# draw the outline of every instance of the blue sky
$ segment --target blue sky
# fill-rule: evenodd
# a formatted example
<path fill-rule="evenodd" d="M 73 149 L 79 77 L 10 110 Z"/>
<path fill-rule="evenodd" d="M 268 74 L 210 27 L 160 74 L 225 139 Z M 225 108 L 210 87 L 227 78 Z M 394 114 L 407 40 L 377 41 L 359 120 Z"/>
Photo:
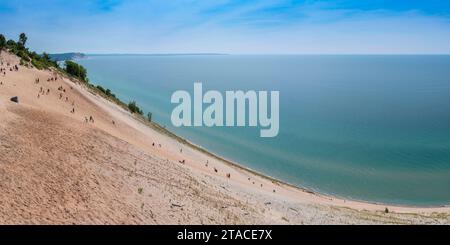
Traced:
<path fill-rule="evenodd" d="M 344 0 L 322 1 L 254 0 L 243 1 L 231 0 L 200 1 L 194 0 L 172 0 L 168 1 L 140 0 L 86 0 L 82 1 L 44 0 L 0 0 L 0 33 L 4 33 L 7 37 L 16 39 L 20 32 L 25 32 L 29 37 L 29 45 L 33 50 L 53 52 L 77 51 L 91 53 L 185 53 L 212 52 L 238 54 L 444 54 L 450 54 L 450 1 L 444 0 L 404 0 L 388 1 Z"/>

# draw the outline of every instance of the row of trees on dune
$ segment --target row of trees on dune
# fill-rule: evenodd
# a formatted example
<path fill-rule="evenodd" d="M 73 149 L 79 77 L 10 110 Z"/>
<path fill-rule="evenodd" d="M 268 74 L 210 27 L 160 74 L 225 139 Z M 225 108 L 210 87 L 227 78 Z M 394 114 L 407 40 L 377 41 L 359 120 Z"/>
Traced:
<path fill-rule="evenodd" d="M 118 99 L 115 94 L 112 93 L 110 89 L 106 89 L 100 86 L 101 85 L 95 86 L 91 85 L 87 77 L 87 70 L 82 65 L 70 60 L 65 61 L 65 67 L 61 68 L 57 61 L 51 59 L 47 53 L 39 54 L 33 51 L 30 51 L 26 46 L 28 39 L 25 33 L 21 33 L 17 41 L 11 39 L 7 40 L 3 34 L 0 34 L 0 53 L 5 50 L 16 55 L 21 58 L 21 64 L 27 66 L 31 64 L 38 69 L 48 69 L 52 67 L 56 69 L 80 80 L 85 83 L 90 87 L 98 91 L 105 96 L 113 100 L 117 103 L 121 104 L 127 107 L 130 112 L 140 114 L 138 115 L 143 115 L 143 111 L 138 106 L 135 101 L 131 101 L 127 105 Z M 147 116 L 148 121 L 152 121 L 152 113 L 149 112 Z"/>
<path fill-rule="evenodd" d="M 68 60 L 66 61 L 65 62 L 65 71 L 69 74 L 76 77 L 85 82 L 87 82 L 87 73 L 86 69 L 82 66 L 72 61 Z"/>
<path fill-rule="evenodd" d="M 21 58 L 21 65 L 27 65 L 31 64 L 38 69 L 46 69 L 50 67 L 60 68 L 57 62 L 52 60 L 47 53 L 39 54 L 33 51 L 30 51 L 26 46 L 28 38 L 25 33 L 21 33 L 17 41 L 11 39 L 7 40 L 3 34 L 0 34 L 0 53 L 2 50 L 6 50 L 16 55 Z"/>

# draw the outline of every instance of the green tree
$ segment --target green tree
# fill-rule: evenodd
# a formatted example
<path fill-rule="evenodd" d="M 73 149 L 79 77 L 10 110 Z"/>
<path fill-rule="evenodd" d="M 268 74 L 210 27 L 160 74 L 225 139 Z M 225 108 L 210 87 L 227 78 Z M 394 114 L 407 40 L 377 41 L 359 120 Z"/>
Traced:
<path fill-rule="evenodd" d="M 148 121 L 151 122 L 152 122 L 152 113 L 150 112 L 148 112 L 147 117 Z"/>
<path fill-rule="evenodd" d="M 72 61 L 66 61 L 65 64 L 65 71 L 69 74 L 81 79 L 82 80 L 86 82 L 87 82 L 87 73 L 86 69 L 82 66 Z"/>
<path fill-rule="evenodd" d="M 143 112 L 137 105 L 135 101 L 131 101 L 133 102 L 129 102 L 128 106 L 129 110 L 133 113 L 137 113 L 141 115 L 143 114 Z"/>
<path fill-rule="evenodd" d="M 6 46 L 6 39 L 4 35 L 0 34 L 0 54 L 3 48 L 4 49 Z"/>
<path fill-rule="evenodd" d="M 99 90 L 103 93 L 105 94 L 106 92 L 104 88 L 102 86 L 98 85 L 96 86 L 98 90 Z"/>
<path fill-rule="evenodd" d="M 27 41 L 27 37 L 25 33 L 21 33 L 19 36 L 19 40 L 18 42 L 19 48 L 24 49 Z"/>
<path fill-rule="evenodd" d="M 52 61 L 48 53 L 44 52 L 43 51 L 42 57 L 45 61 L 50 62 Z"/>
<path fill-rule="evenodd" d="M 6 45 L 8 49 L 16 49 L 17 47 L 17 45 L 15 41 L 10 39 L 10 40 L 7 41 Z"/>

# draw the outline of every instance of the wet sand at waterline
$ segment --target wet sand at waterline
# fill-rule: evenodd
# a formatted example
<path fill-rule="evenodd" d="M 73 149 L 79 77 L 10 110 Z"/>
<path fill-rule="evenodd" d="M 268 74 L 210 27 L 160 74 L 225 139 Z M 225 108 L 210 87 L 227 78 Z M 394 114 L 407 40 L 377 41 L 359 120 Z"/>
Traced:
<path fill-rule="evenodd" d="M 19 66 L 19 71 L 9 71 L 10 66 L 19 65 L 19 58 L 2 51 L 1 58 L 7 75 L 0 75 L 0 168 L 0 206 L 0 223 L 5 224 L 258 224 L 356 224 L 389 223 L 400 224 L 423 223 L 450 223 L 450 207 L 438 207 L 422 208 L 381 205 L 329 197 L 290 186 L 252 172 L 215 157 L 159 130 L 156 126 L 146 124 L 117 105 L 92 92 L 82 84 L 54 72 Z M 9 100 L 12 96 L 18 96 L 19 104 Z"/>

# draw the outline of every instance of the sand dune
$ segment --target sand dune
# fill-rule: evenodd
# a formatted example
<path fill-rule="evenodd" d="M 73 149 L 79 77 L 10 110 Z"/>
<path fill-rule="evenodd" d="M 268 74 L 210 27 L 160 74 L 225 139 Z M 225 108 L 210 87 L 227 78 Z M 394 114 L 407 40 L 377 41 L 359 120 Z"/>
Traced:
<path fill-rule="evenodd" d="M 450 207 L 420 208 L 388 206 L 390 213 L 384 213 L 386 206 L 346 200 L 323 196 L 286 185 L 230 164 L 169 136 L 142 122 L 123 109 L 102 97 L 91 92 L 82 84 L 67 78 L 54 71 L 45 71 L 19 66 L 19 71 L 10 71 L 11 67 L 20 63 L 18 58 L 3 51 L 1 55 L 2 68 L 6 68 L 6 75 L 0 74 L 0 172 L 0 223 L 5 224 L 321 224 L 389 223 L 400 224 L 429 223 L 450 223 Z M 11 96 L 19 96 L 19 103 L 10 102 Z"/>

